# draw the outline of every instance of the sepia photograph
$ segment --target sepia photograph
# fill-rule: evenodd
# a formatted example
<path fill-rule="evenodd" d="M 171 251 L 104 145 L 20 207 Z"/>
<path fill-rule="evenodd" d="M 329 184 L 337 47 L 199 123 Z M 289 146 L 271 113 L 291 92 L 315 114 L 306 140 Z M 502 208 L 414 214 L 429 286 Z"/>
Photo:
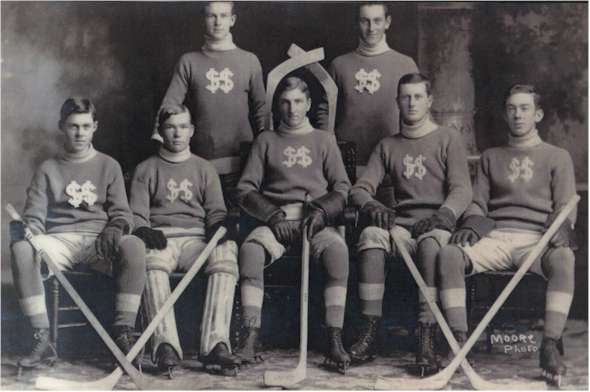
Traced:
<path fill-rule="evenodd" d="M 1 39 L 0 390 L 253 390 L 276 389 L 339 390 L 588 390 L 588 2 L 294 1 L 0 1 Z"/>

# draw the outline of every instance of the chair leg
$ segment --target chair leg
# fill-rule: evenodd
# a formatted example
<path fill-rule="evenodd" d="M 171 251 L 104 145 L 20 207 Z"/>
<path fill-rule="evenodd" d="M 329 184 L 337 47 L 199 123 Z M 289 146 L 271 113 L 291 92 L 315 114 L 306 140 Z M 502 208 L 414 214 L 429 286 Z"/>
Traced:
<path fill-rule="evenodd" d="M 50 289 L 51 293 L 51 309 L 52 315 L 50 335 L 51 337 L 51 341 L 56 350 L 56 353 L 58 353 L 58 345 L 57 345 L 59 325 L 59 298 L 60 286 L 59 282 L 56 278 L 52 278 Z"/>

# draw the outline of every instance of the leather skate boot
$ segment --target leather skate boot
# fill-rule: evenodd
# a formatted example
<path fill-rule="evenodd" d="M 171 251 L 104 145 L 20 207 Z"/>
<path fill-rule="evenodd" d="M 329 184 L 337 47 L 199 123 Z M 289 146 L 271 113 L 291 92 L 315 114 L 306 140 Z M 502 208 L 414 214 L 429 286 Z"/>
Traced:
<path fill-rule="evenodd" d="M 329 349 L 324 362 L 324 365 L 328 367 L 336 370 L 342 374 L 346 374 L 351 361 L 351 358 L 344 348 L 342 342 L 342 329 L 335 327 L 328 327 L 329 343 Z"/>
<path fill-rule="evenodd" d="M 558 340 L 544 337 L 540 353 L 540 366 L 542 370 L 542 375 L 545 380 L 552 385 L 559 387 L 561 387 L 565 382 L 564 378 L 567 372 L 567 368 L 564 362 L 562 361 L 558 347 Z"/>
<path fill-rule="evenodd" d="M 159 344 L 156 354 L 156 365 L 159 371 L 167 374 L 170 379 L 174 378 L 173 377 L 173 372 L 176 367 L 180 364 L 180 359 L 178 355 L 174 349 L 170 344 L 166 343 Z"/>
<path fill-rule="evenodd" d="M 375 342 L 380 321 L 380 317 L 376 316 L 363 316 L 363 325 L 361 328 L 357 342 L 352 345 L 350 349 L 350 355 L 353 363 L 362 363 L 374 359 L 375 347 Z"/>
<path fill-rule="evenodd" d="M 48 328 L 35 328 L 33 331 L 33 338 L 34 342 L 32 351 L 26 356 L 20 359 L 18 362 L 19 372 L 21 368 L 29 369 L 32 368 L 36 368 L 44 364 L 53 365 L 57 358 L 57 353 L 55 348 L 50 341 L 50 334 Z"/>
<path fill-rule="evenodd" d="M 225 343 L 219 342 L 214 347 L 208 355 L 199 357 L 199 361 L 208 369 L 211 366 L 219 367 L 224 375 L 232 375 L 237 376 L 237 372 L 242 362 L 240 358 L 235 355 L 232 355 Z"/>
<path fill-rule="evenodd" d="M 440 367 L 434 348 L 434 343 L 436 331 L 436 325 L 431 325 L 423 323 L 418 323 L 416 333 L 418 340 L 418 345 L 416 355 L 416 364 L 417 370 L 421 378 L 437 371 Z"/>
<path fill-rule="evenodd" d="M 254 320 L 246 320 L 244 326 L 242 334 L 241 343 L 239 347 L 235 352 L 234 355 L 240 359 L 241 363 L 246 365 L 258 363 L 263 361 L 262 357 L 258 353 L 260 345 L 259 338 L 260 332 L 260 328 L 253 326 L 255 325 Z"/>
<path fill-rule="evenodd" d="M 113 339 L 123 354 L 127 355 L 133 346 L 135 342 L 135 332 L 133 327 L 125 325 L 117 325 L 112 327 L 112 333 Z M 142 353 L 140 353 L 131 361 L 134 367 L 139 367 L 139 359 Z"/>

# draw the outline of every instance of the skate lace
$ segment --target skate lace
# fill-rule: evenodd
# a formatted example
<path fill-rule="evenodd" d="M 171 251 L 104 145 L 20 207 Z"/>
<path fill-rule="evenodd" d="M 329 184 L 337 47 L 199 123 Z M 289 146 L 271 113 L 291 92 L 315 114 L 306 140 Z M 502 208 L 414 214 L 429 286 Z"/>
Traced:
<path fill-rule="evenodd" d="M 375 332 L 377 323 L 375 321 L 371 320 L 370 320 L 363 330 L 361 332 L 360 339 L 358 345 L 364 347 L 368 347 L 372 345 L 374 341 L 376 336 Z"/>
<path fill-rule="evenodd" d="M 34 345 L 31 354 L 33 356 L 41 356 L 49 346 L 49 343 L 47 339 L 47 332 L 36 331 L 33 333 Z"/>

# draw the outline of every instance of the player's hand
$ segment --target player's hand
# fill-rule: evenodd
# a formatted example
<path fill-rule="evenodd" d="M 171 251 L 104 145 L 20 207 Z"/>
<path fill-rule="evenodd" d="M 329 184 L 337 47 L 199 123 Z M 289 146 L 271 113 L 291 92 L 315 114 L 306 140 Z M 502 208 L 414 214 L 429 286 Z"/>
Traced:
<path fill-rule="evenodd" d="M 566 219 L 559 228 L 555 235 L 551 238 L 549 243 L 551 247 L 570 247 L 573 251 L 578 249 L 574 228 L 570 220 Z M 559 214 L 556 212 L 551 213 L 546 220 L 545 226 L 546 230 L 550 226 L 557 216 Z"/>
<path fill-rule="evenodd" d="M 220 227 L 224 227 L 226 229 L 226 233 L 222 236 L 218 242 L 219 245 L 229 240 L 233 241 L 237 241 L 238 235 L 236 225 L 232 222 L 226 219 L 214 224 L 206 229 L 206 239 L 208 243 L 218 230 Z"/>
<path fill-rule="evenodd" d="M 458 230 L 454 232 L 450 238 L 449 243 L 464 246 L 468 245 L 473 246 L 476 242 L 480 240 L 480 236 L 473 230 L 469 228 L 464 228 Z"/>
<path fill-rule="evenodd" d="M 385 230 L 389 230 L 394 227 L 395 223 L 396 214 L 394 210 L 386 207 L 377 201 L 373 200 L 366 203 L 362 208 L 360 212 L 364 220 L 371 226 L 376 226 Z"/>
<path fill-rule="evenodd" d="M 147 249 L 159 249 L 157 250 L 165 249 L 167 245 L 167 240 L 164 234 L 161 230 L 157 230 L 146 226 L 143 226 L 136 229 L 132 234 L 138 237 L 144 242 Z"/>
<path fill-rule="evenodd" d="M 24 240 L 25 238 L 25 227 L 23 222 L 19 220 L 13 220 L 9 222 L 9 230 L 10 234 L 11 242 L 15 242 Z"/>
<path fill-rule="evenodd" d="M 315 208 L 311 208 L 306 218 L 303 220 L 302 227 L 308 226 L 308 240 L 311 240 L 313 236 L 322 230 L 326 227 L 326 218 L 325 214 L 321 209 Z"/>
<path fill-rule="evenodd" d="M 121 237 L 129 232 L 129 224 L 123 219 L 115 219 L 107 224 L 95 241 L 95 245 L 98 255 L 107 260 L 113 260 L 118 253 L 119 244 Z"/>
<path fill-rule="evenodd" d="M 295 227 L 291 222 L 287 221 L 285 213 L 281 211 L 281 212 L 276 214 L 269 219 L 268 225 L 278 242 L 282 244 L 286 247 L 290 246 L 295 240 L 298 234 L 294 231 Z"/>

